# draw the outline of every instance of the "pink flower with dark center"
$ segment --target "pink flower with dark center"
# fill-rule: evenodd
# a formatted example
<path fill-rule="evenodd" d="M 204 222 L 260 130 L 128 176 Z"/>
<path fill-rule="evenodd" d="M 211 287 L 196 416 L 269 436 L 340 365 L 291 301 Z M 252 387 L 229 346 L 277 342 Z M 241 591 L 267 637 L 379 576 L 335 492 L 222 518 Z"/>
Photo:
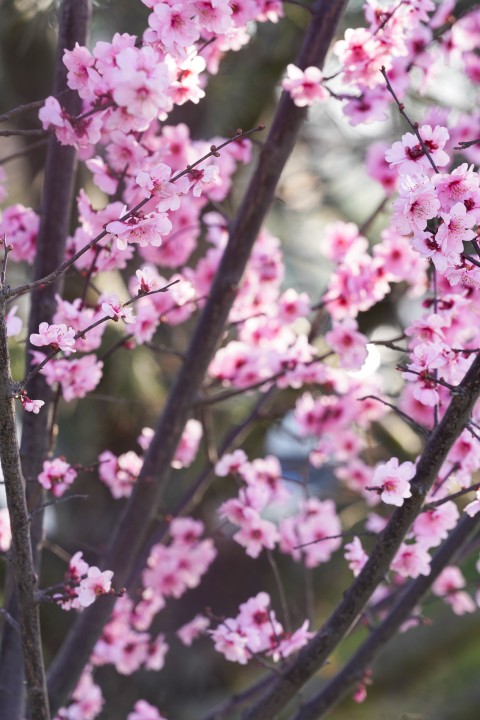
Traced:
<path fill-rule="evenodd" d="M 287 76 L 282 83 L 282 88 L 290 94 L 295 105 L 299 107 L 309 106 L 328 97 L 328 93 L 322 85 L 323 75 L 319 68 L 313 66 L 307 67 L 304 71 L 292 64 L 287 65 Z"/>
<path fill-rule="evenodd" d="M 409 462 L 399 463 L 397 458 L 393 458 L 386 463 L 378 465 L 375 471 L 372 481 L 372 487 L 377 488 L 381 498 L 385 503 L 399 506 L 403 505 L 404 500 L 412 496 L 410 488 L 410 480 L 415 476 L 415 467 L 413 463 Z"/>

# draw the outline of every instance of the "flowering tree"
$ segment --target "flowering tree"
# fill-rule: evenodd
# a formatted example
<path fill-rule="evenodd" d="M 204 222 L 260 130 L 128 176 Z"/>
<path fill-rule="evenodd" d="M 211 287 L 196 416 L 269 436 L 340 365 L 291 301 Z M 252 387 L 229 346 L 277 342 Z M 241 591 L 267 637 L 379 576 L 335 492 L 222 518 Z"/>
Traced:
<path fill-rule="evenodd" d="M 104 706 L 97 669 L 110 664 L 123 676 L 168 665 L 169 637 L 154 628 L 165 607 L 199 585 L 220 551 L 213 532 L 219 525 L 252 560 L 267 555 L 278 584 L 278 601 L 260 587 L 228 618 L 200 606 L 189 622 L 171 630 L 188 647 L 204 633 L 229 663 L 271 665 L 259 681 L 209 714 L 209 718 L 273 719 L 286 710 L 294 720 L 323 717 L 346 693 L 364 701 L 373 661 L 393 634 L 421 623 L 423 598 L 431 591 L 459 614 L 474 612 L 478 604 L 459 565 L 476 549 L 480 500 L 475 474 L 480 465 L 480 360 L 477 304 L 480 288 L 479 114 L 429 106 L 419 118 L 409 106 L 412 93 L 429 93 L 443 67 L 461 74 L 473 98 L 480 75 L 480 10 L 449 0 L 366 1 L 365 25 L 335 36 L 347 2 L 296 3 L 308 19 L 301 48 L 285 69 L 273 122 L 220 138 L 193 140 L 186 125 L 172 123 L 171 113 L 186 102 L 200 103 L 223 55 L 249 43 L 257 24 L 280 21 L 285 11 L 280 0 L 142 0 L 150 11 L 143 35 L 118 34 L 87 49 L 89 0 L 62 0 L 54 93 L 39 105 L 39 129 L 0 131 L 49 137 L 40 213 L 19 204 L 5 205 L 0 222 L 3 251 L 0 302 L 0 450 L 7 505 L 0 513 L 0 548 L 6 563 L 0 674 L 0 720 L 94 719 Z M 263 224 L 282 172 L 311 106 L 324 105 L 342 112 L 353 126 L 384 120 L 398 112 L 406 124 L 395 139 L 370 143 L 365 164 L 386 195 L 377 213 L 389 212 L 379 242 L 372 245 L 354 223 L 336 222 L 323 229 L 322 249 L 332 268 L 326 288 L 315 299 L 284 284 L 281 245 Z M 104 447 L 89 469 L 115 500 L 127 499 L 96 562 L 76 550 L 53 585 L 45 586 L 41 571 L 45 508 L 68 500 L 87 512 L 74 487 L 86 469 L 56 452 L 57 408 L 91 394 L 101 381 L 106 359 L 121 347 L 134 354 L 142 344 L 176 357 L 181 364 L 155 427 L 139 428 L 138 447 L 116 454 Z M 307 483 L 297 492 L 274 455 L 250 457 L 241 446 L 243 437 L 259 420 L 276 420 L 275 400 L 282 395 L 298 436 L 310 440 L 310 465 L 332 468 L 338 488 L 328 498 Z M 311 570 L 330 562 L 335 553 L 342 553 L 353 577 L 329 617 L 305 617 L 294 627 L 276 558 L 282 553 Z M 401 384 L 393 397 L 377 375 L 363 372 L 374 347 L 357 322 L 394 289 L 418 299 L 416 312 L 394 337 L 375 342 L 396 351 Z M 389 413 L 417 433 L 423 447 L 409 459 L 368 453 L 370 439 Z M 346 637 L 369 619 L 372 628 L 342 669 L 299 701 L 299 692 Z M 75 617 L 46 674 L 38 608 L 46 602 Z M 248 412 L 215 441 L 208 426 L 211 408 L 242 395 L 249 397 Z M 191 465 L 203 441 L 208 452 L 205 467 L 191 478 L 179 503 L 169 506 L 168 490 L 176 472 Z M 232 217 L 226 211 L 235 172 L 241 164 L 252 168 L 245 195 Z M 104 202 L 95 204 L 83 188 L 72 201 L 77 160 L 86 166 Z M 128 720 L 160 720 L 168 710 L 141 699 L 125 711 Z M 187 348 L 155 346 L 162 328 L 179 329 L 192 327 Z M 25 375 L 12 379 L 8 348 L 26 336 Z M 13 262 L 32 265 L 31 278 L 17 286 L 9 279 Z M 202 502 L 211 481 L 219 490 L 209 520 L 202 513 Z M 78 272 L 82 289 L 76 298 L 64 292 L 64 279 Z M 31 298 L 26 334 L 15 303 L 22 295 Z M 120 339 L 111 345 L 103 332 L 113 323 L 122 328 Z M 356 505 L 355 523 L 344 523 L 345 509 Z M 22 410 L 21 442 L 17 443 L 16 408 Z M 24 107 L 0 117 L 11 124 Z"/>

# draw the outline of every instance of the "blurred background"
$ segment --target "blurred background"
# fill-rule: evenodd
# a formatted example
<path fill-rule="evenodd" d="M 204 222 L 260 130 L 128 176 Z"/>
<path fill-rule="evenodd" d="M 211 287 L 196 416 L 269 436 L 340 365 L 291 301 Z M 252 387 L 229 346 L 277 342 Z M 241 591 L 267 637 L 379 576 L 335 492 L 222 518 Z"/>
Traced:
<path fill-rule="evenodd" d="M 189 650 L 174 637 L 175 630 L 208 607 L 217 616 L 235 617 L 239 604 L 261 590 L 269 592 L 281 620 L 278 593 L 272 570 L 263 553 L 259 560 L 248 559 L 216 517 L 215 507 L 236 489 L 232 481 L 212 482 L 200 508 L 192 513 L 204 520 L 217 545 L 219 555 L 200 585 L 177 601 L 169 601 L 154 629 L 165 634 L 171 649 L 162 672 L 141 672 L 125 677 L 106 667 L 96 673 L 106 697 L 103 719 L 125 718 L 137 698 L 147 699 L 171 720 L 199 720 L 216 704 L 260 677 L 265 670 L 253 660 L 246 668 L 228 662 L 214 652 L 210 638 L 202 638 Z M 327 223 L 337 219 L 365 224 L 385 198 L 382 189 L 368 177 L 364 168 L 365 151 L 372 139 L 397 139 L 405 130 L 396 116 L 389 123 L 350 127 L 333 103 L 311 111 L 299 142 L 281 180 L 267 225 L 281 239 L 286 267 L 286 285 L 309 293 L 314 303 L 322 296 L 330 268 L 321 253 L 321 237 Z M 478 617 L 456 617 L 437 599 L 426 604 L 426 617 L 435 620 L 394 640 L 374 669 L 374 681 L 365 707 L 347 700 L 329 715 L 336 720 L 478 720 L 480 703 Z M 71 463 L 91 466 L 105 447 L 116 454 L 139 449 L 136 440 L 143 426 L 153 426 L 178 366 L 178 359 L 170 355 L 155 356 L 144 346 L 131 353 L 122 349 L 106 359 L 103 380 L 95 392 L 82 401 L 60 404 L 57 455 L 64 455 Z M 278 96 L 278 84 L 286 65 L 294 59 L 309 16 L 304 9 L 286 3 L 282 22 L 259 26 L 249 46 L 224 58 L 218 76 L 211 78 L 205 100 L 178 108 L 168 122 L 187 122 L 193 138 L 208 138 L 264 122 L 268 128 Z M 55 49 L 57 1 L 39 0 L 0 0 L 0 114 L 18 105 L 42 99 L 51 93 Z M 124 501 L 114 501 L 94 472 L 81 472 L 74 492 L 88 494 L 89 500 L 64 503 L 47 514 L 48 540 L 44 554 L 43 585 L 55 584 L 63 576 L 68 555 L 80 549 L 92 565 L 108 541 Z M 293 404 L 293 391 L 277 392 L 267 420 L 252 427 L 242 445 L 251 459 L 272 451 L 280 457 L 286 476 L 321 497 L 334 495 L 347 520 L 355 497 L 333 483 L 329 468 L 313 472 L 307 463 L 308 447 L 292 436 L 285 418 Z M 295 628 L 313 607 L 316 628 L 327 617 L 352 578 L 340 553 L 328 565 L 309 572 L 286 557 L 278 556 L 278 566 L 290 603 Z M 20 203 L 39 210 L 45 152 L 44 141 L 13 137 L 0 140 L 0 160 L 8 176 L 9 195 L 4 204 Z M 119 31 L 141 35 L 149 10 L 138 0 L 97 0 L 94 6 L 90 45 Z M 420 302 L 404 298 L 403 287 L 394 287 L 392 294 L 361 318 L 361 330 L 371 337 L 394 337 Z M 419 451 L 418 440 L 403 424 L 390 417 L 376 427 L 371 448 L 376 457 L 396 455 L 405 459 Z M 206 419 L 214 442 L 219 445 L 226 429 L 243 420 L 256 398 L 240 396 L 213 408 Z M 204 446 L 190 469 L 177 470 L 163 509 L 169 514 L 209 461 Z M 47 659 L 53 656 L 68 628 L 72 616 L 54 607 L 43 608 L 43 623 Z M 361 631 L 345 641 L 312 685 L 333 676 L 364 636 Z M 181 351 L 187 346 L 192 322 L 173 328 L 162 326 L 157 341 Z M 426 102 L 455 102 L 459 80 L 449 79 L 450 88 L 442 84 L 442 98 L 411 97 L 410 113 L 420 118 Z M 398 386 L 395 370 L 396 355 L 382 350 L 384 379 L 393 392 Z M 249 175 L 249 168 L 241 172 L 225 209 L 233 214 Z M 362 23 L 361 2 L 351 2 L 340 31 Z M 38 127 L 37 110 L 20 114 L 7 126 L 23 129 Z M 102 201 L 87 172 L 80 164 L 77 183 L 94 199 Z M 375 243 L 387 217 L 380 212 L 367 231 L 370 242 Z M 72 271 L 66 279 L 65 294 L 69 300 L 78 294 L 80 280 Z M 13 350 L 14 375 L 22 377 L 24 360 L 21 345 Z M 28 268 L 9 268 L 11 285 L 28 275 Z M 113 345 L 120 338 L 118 326 L 107 328 L 105 346 Z M 114 279 L 117 287 L 123 286 L 132 269 Z M 28 300 L 22 300 L 21 313 L 26 317 Z"/>

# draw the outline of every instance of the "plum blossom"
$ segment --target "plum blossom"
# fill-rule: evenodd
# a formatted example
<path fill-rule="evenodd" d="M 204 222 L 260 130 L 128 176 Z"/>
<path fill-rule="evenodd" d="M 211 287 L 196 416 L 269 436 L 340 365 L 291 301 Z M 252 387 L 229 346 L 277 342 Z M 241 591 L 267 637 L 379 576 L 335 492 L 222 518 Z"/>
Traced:
<path fill-rule="evenodd" d="M 117 220 L 110 222 L 106 225 L 106 230 L 113 235 L 116 236 L 118 249 L 122 250 L 126 249 L 129 243 L 137 244 L 141 247 L 145 247 L 150 246 L 157 247 L 162 244 L 162 236 L 168 234 L 172 228 L 172 224 L 165 212 L 157 212 L 145 215 L 140 210 L 136 214 L 129 217 L 125 220 Z"/>
<path fill-rule="evenodd" d="M 338 355 L 340 365 L 344 368 L 356 370 L 360 369 L 365 361 L 368 353 L 367 346 L 367 338 L 358 331 L 358 323 L 352 318 L 347 318 L 341 321 L 334 322 L 332 330 L 328 332 L 325 336 L 326 341 Z"/>
<path fill-rule="evenodd" d="M 403 505 L 404 500 L 412 496 L 410 488 L 410 480 L 415 476 L 415 465 L 410 462 L 406 462 L 399 464 L 398 458 L 393 458 L 386 463 L 377 465 L 372 480 L 372 487 L 377 489 L 383 502 L 399 506 Z"/>
<path fill-rule="evenodd" d="M 265 653 L 277 662 L 302 648 L 314 634 L 308 631 L 308 621 L 304 622 L 300 628 L 292 634 L 287 634 L 277 619 L 275 613 L 270 606 L 270 596 L 264 592 L 260 593 L 241 604 L 238 615 L 234 618 L 228 618 L 218 625 L 216 629 L 209 632 L 215 644 L 215 649 L 223 654 L 227 660 L 245 665 L 254 654 Z"/>
<path fill-rule="evenodd" d="M 88 568 L 87 575 L 80 582 L 77 592 L 78 602 L 81 607 L 88 607 L 95 601 L 98 596 L 102 595 L 109 594 L 111 589 L 111 580 L 113 576 L 113 572 L 108 570 L 102 572 L 99 568 L 93 566 Z"/>
<path fill-rule="evenodd" d="M 74 690 L 71 696 L 71 701 L 68 707 L 60 708 L 54 720 L 95 720 L 101 712 L 104 704 L 104 699 L 100 687 L 94 683 L 92 675 L 92 668 L 89 664 L 84 670 L 77 685 Z"/>
<path fill-rule="evenodd" d="M 427 548 L 436 546 L 447 537 L 449 531 L 455 527 L 460 514 L 456 505 L 450 501 L 428 510 L 419 514 L 415 520 L 413 527 L 413 531 L 418 542 L 419 542 Z"/>
<path fill-rule="evenodd" d="M 177 469 L 190 466 L 195 458 L 203 433 L 203 429 L 201 423 L 197 420 L 192 418 L 188 420 L 178 445 L 175 452 L 174 458 L 171 466 Z"/>
<path fill-rule="evenodd" d="M 475 499 L 465 506 L 464 511 L 466 513 L 472 518 L 480 512 L 480 490 L 477 490 Z"/>
<path fill-rule="evenodd" d="M 319 68 L 313 66 L 307 67 L 304 71 L 292 64 L 287 65 L 287 76 L 282 82 L 282 88 L 291 95 L 293 102 L 299 107 L 309 106 L 328 97 L 328 93 L 322 85 L 323 77 L 322 73 Z"/>
<path fill-rule="evenodd" d="M 162 44 L 167 52 L 171 53 L 175 58 L 182 59 L 186 57 L 186 48 L 194 44 L 199 37 L 200 34 L 198 25 L 192 19 L 189 12 L 186 12 L 185 4 L 177 3 L 168 4 L 159 2 L 154 4 L 153 11 L 148 18 L 148 23 L 153 33 L 147 33 L 147 39 L 158 39 Z"/>
<path fill-rule="evenodd" d="M 9 512 L 7 508 L 0 508 L 0 552 L 7 552 L 10 547 L 12 538 Z"/>
<path fill-rule="evenodd" d="M 83 558 L 82 552 L 77 552 L 71 559 L 66 573 L 63 594 L 54 595 L 53 599 L 57 601 L 64 610 L 77 609 L 90 606 L 98 596 L 111 593 L 111 580 L 113 576 L 113 572 L 108 570 L 102 572 L 98 567 L 90 566 Z"/>
<path fill-rule="evenodd" d="M 190 646 L 196 638 L 204 633 L 210 625 L 210 621 L 206 616 L 198 614 L 191 621 L 183 625 L 176 633 L 179 638 L 184 645 Z"/>
<path fill-rule="evenodd" d="M 143 170 L 136 176 L 136 182 L 142 191 L 142 195 L 148 198 L 154 195 L 157 210 L 161 211 L 172 210 L 176 210 L 180 207 L 179 186 L 170 181 L 173 173 L 170 167 L 162 162 L 148 172 Z"/>
<path fill-rule="evenodd" d="M 11 307 L 6 316 L 7 337 L 13 337 L 18 335 L 22 331 L 23 323 L 21 319 L 16 314 L 18 307 L 16 305 Z"/>
<path fill-rule="evenodd" d="M 426 549 L 419 543 L 402 543 L 391 564 L 391 569 L 402 577 L 416 578 L 420 575 L 428 576 L 430 572 L 430 556 Z"/>
<path fill-rule="evenodd" d="M 45 489 L 51 490 L 55 497 L 61 497 L 68 488 L 74 481 L 77 476 L 77 472 L 62 458 L 54 458 L 56 459 L 43 461 L 43 471 L 38 475 L 38 480 Z"/>
<path fill-rule="evenodd" d="M 433 170 L 428 157 L 417 136 L 412 133 L 406 133 L 400 141 L 395 142 L 385 155 L 386 159 L 392 167 L 397 167 L 400 174 L 432 173 Z M 448 164 L 449 158 L 447 154 L 443 149 L 449 137 L 449 131 L 445 128 L 437 125 L 433 128 L 429 125 L 424 125 L 419 128 L 419 133 L 428 152 L 430 157 L 437 167 L 442 167 Z"/>
<path fill-rule="evenodd" d="M 99 304 L 105 314 L 116 322 L 121 319 L 126 323 L 132 323 L 135 321 L 132 308 L 124 305 L 120 300 L 116 294 L 104 294 L 99 299 Z"/>
<path fill-rule="evenodd" d="M 26 412 L 31 412 L 37 415 L 45 403 L 45 401 L 39 400 L 33 400 L 28 397 L 25 393 L 21 393 L 19 397 L 23 408 Z"/>
<path fill-rule="evenodd" d="M 97 386 L 102 376 L 103 363 L 97 360 L 96 355 L 90 354 L 74 360 L 67 359 L 51 360 L 44 366 L 40 372 L 44 375 L 48 384 L 52 387 L 56 383 L 60 384 L 64 400 L 68 402 L 74 399 L 83 397 Z M 37 362 L 44 358 L 35 356 Z"/>
<path fill-rule="evenodd" d="M 99 476 L 102 481 L 109 489 L 115 499 L 123 497 L 129 497 L 140 472 L 142 465 L 142 460 L 136 453 L 132 451 L 116 456 L 108 450 L 101 452 L 99 459 Z"/>
<path fill-rule="evenodd" d="M 39 215 L 31 209 L 20 204 L 14 204 L 4 209 L 0 216 L 0 237 L 6 240 L 7 244 L 13 248 L 10 255 L 10 259 L 16 262 L 25 261 L 30 264 L 34 260 L 40 220 Z"/>
<path fill-rule="evenodd" d="M 364 550 L 361 542 L 359 538 L 355 536 L 352 541 L 352 542 L 345 545 L 345 558 L 347 561 L 350 569 L 353 573 L 356 578 L 363 568 L 368 559 L 368 556 Z"/>
<path fill-rule="evenodd" d="M 132 712 L 128 713 L 127 720 L 168 720 L 165 716 L 161 715 L 157 708 L 156 708 L 145 700 L 138 700 L 135 704 Z"/>
<path fill-rule="evenodd" d="M 435 189 L 430 179 L 423 175 L 419 176 L 401 175 L 399 183 L 399 199 L 395 200 L 393 204 L 394 211 L 392 222 L 400 233 L 404 235 L 425 230 L 428 220 L 436 217 L 440 208 L 440 202 L 436 194 Z"/>
<path fill-rule="evenodd" d="M 190 188 L 193 188 L 192 192 L 194 197 L 200 197 L 203 191 L 207 191 L 213 186 L 220 185 L 221 183 L 218 167 L 214 165 L 210 165 L 203 168 L 190 168 L 186 176 L 190 184 Z"/>
<path fill-rule="evenodd" d="M 432 589 L 433 594 L 444 599 L 446 603 L 450 605 L 453 611 L 457 615 L 462 615 L 466 613 L 475 612 L 477 608 L 475 603 L 471 596 L 462 589 L 466 586 L 466 582 L 459 568 L 454 566 L 449 566 L 444 568 L 433 584 Z"/>
<path fill-rule="evenodd" d="M 30 338 L 31 344 L 37 347 L 48 346 L 55 350 L 62 350 L 67 357 L 75 351 L 75 331 L 72 327 L 68 327 L 64 324 L 50 325 L 46 322 L 41 322 L 39 328 L 39 333 L 31 333 Z"/>

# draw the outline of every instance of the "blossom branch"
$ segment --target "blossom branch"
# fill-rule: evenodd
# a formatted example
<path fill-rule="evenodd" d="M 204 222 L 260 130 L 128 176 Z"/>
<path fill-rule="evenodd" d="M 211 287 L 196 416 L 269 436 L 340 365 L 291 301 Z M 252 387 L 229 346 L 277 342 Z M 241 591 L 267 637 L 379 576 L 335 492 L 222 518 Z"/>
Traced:
<path fill-rule="evenodd" d="M 98 242 L 111 233 L 105 229 L 82 248 L 69 258 L 60 264 L 61 261 L 57 264 L 56 269 L 43 277 L 31 282 L 10 290 L 7 294 L 8 299 L 14 298 L 37 289 L 41 290 L 48 286 L 53 284 L 61 275 L 89 250 L 96 246 Z M 245 131 L 240 130 L 233 136 L 217 146 L 212 145 L 210 151 L 178 173 L 173 176 L 170 181 L 172 183 L 189 173 L 208 158 L 217 156 L 218 152 L 225 147 L 241 138 L 246 137 L 253 133 L 264 130 L 264 124 L 260 124 L 254 128 Z M 144 198 L 131 209 L 119 218 L 119 222 L 123 222 L 134 216 L 140 210 L 152 199 L 153 195 Z M 73 148 L 63 148 L 68 149 L 73 150 Z"/>
<path fill-rule="evenodd" d="M 370 635 L 340 672 L 314 697 L 298 711 L 293 720 L 319 720 L 352 690 L 353 686 L 360 681 L 368 667 L 378 656 L 385 645 L 397 632 L 399 628 L 407 619 L 445 567 L 451 563 L 477 531 L 480 524 L 480 516 L 473 518 L 464 518 L 452 532 L 432 559 L 430 575 L 420 576 L 409 584 L 400 594 L 393 608 L 383 622 Z"/>
<path fill-rule="evenodd" d="M 454 394 L 442 419 L 430 435 L 416 467 L 416 473 L 411 483 L 412 497 L 405 501 L 403 505 L 394 511 L 386 527 L 380 536 L 366 564 L 318 633 L 285 670 L 282 679 L 277 679 L 270 690 L 245 714 L 245 720 L 259 720 L 266 717 L 273 718 L 320 668 L 345 635 L 357 616 L 361 613 L 371 595 L 382 580 L 413 521 L 421 510 L 425 497 L 436 480 L 439 471 L 451 447 L 467 423 L 474 405 L 480 395 L 480 358 L 476 357 L 459 387 L 462 391 Z"/>
<path fill-rule="evenodd" d="M 117 582 L 122 585 L 131 572 L 148 535 L 148 518 L 154 517 L 159 507 L 170 476 L 170 465 L 191 409 L 192 401 L 200 389 L 204 376 L 227 321 L 242 276 L 258 233 L 273 199 L 280 175 L 292 151 L 300 128 L 307 114 L 307 108 L 298 108 L 287 93 L 283 93 L 269 135 L 260 153 L 257 165 L 235 219 L 230 226 L 230 237 L 206 303 L 190 343 L 186 356 L 158 422 L 138 479 L 104 561 L 105 566 L 115 571 Z M 107 597 L 101 604 L 94 604 L 79 617 L 51 666 L 49 683 L 52 705 L 56 711 L 75 685 L 110 614 L 114 602 Z M 333 4 L 327 0 L 317 0 L 313 7 L 314 13 L 296 64 L 303 68 L 313 65 L 322 66 L 346 1 L 342 0 Z"/>
<path fill-rule="evenodd" d="M 46 688 L 38 607 L 35 602 L 36 584 L 36 574 L 31 541 L 29 512 L 27 508 L 17 435 L 14 401 L 11 397 L 12 378 L 11 378 L 5 314 L 5 298 L 0 296 L 0 456 L 12 533 L 12 542 L 11 567 L 14 575 L 17 603 L 9 603 L 6 612 L 19 624 L 20 636 L 11 624 L 5 625 L 4 636 L 10 639 L 10 644 L 5 647 L 13 651 L 13 662 L 20 673 L 23 685 L 23 670 L 25 674 L 28 703 L 33 717 L 39 720 L 49 720 L 50 716 Z M 3 691 L 4 705 L 9 711 L 14 710 L 15 714 L 9 716 L 16 719 L 23 692 L 19 688 L 20 698 Z M 19 656 L 17 648 L 21 651 Z"/>
<path fill-rule="evenodd" d="M 434 171 L 438 174 L 439 171 L 422 137 L 421 136 L 417 125 L 411 121 L 405 110 L 405 106 L 398 98 L 388 78 L 385 67 L 382 67 L 380 71 L 384 78 L 388 89 L 398 107 L 399 112 L 413 131 L 419 141 L 423 151 Z"/>

